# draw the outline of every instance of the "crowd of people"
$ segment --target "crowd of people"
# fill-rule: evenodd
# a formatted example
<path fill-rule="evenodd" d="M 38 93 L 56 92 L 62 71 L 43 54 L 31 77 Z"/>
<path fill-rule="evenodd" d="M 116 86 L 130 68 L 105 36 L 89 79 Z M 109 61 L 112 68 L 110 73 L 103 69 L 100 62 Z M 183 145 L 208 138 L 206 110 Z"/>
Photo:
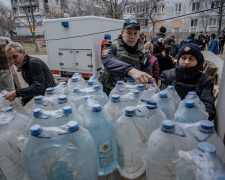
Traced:
<path fill-rule="evenodd" d="M 138 83 L 146 84 L 154 79 L 157 82 L 161 89 L 165 89 L 169 85 L 174 85 L 179 95 L 182 99 L 187 95 L 188 91 L 196 91 L 201 100 L 205 105 L 210 120 L 214 119 L 216 111 L 214 104 L 214 100 L 212 91 L 213 89 L 214 83 L 213 79 L 202 72 L 203 69 L 204 57 L 201 52 L 208 47 L 208 51 L 211 51 L 215 54 L 223 53 L 223 47 L 225 38 L 224 31 L 219 38 L 219 43 L 214 33 L 210 35 L 201 33 L 197 36 L 193 33 L 192 33 L 180 43 L 175 42 L 175 36 L 166 36 L 166 27 L 162 26 L 159 33 L 149 41 L 146 38 L 144 33 L 140 31 L 140 23 L 135 19 L 130 19 L 125 22 L 121 33 L 115 41 L 108 40 L 105 44 L 101 57 L 103 65 L 100 80 L 104 87 L 104 91 L 108 94 L 115 85 L 118 80 L 122 80 L 126 81 L 130 76 Z M 148 54 L 146 58 L 146 53 Z"/>

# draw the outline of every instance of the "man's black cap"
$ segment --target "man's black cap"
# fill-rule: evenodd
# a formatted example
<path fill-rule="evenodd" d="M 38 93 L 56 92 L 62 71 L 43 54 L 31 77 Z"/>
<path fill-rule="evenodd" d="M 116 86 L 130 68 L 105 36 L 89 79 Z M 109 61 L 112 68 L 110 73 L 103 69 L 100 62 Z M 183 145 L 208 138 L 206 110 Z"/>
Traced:
<path fill-rule="evenodd" d="M 137 27 L 140 31 L 140 23 L 135 19 L 127 19 L 129 20 L 125 21 L 123 28 L 123 29 L 127 29 L 133 27 Z"/>

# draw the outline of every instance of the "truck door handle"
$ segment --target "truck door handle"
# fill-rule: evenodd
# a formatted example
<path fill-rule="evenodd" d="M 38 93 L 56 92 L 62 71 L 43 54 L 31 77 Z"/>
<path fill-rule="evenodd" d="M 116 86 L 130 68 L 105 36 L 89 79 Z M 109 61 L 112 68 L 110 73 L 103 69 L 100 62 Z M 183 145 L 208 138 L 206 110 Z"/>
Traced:
<path fill-rule="evenodd" d="M 92 65 L 88 65 L 88 67 L 92 68 L 94 66 Z"/>
<path fill-rule="evenodd" d="M 59 53 L 58 52 L 59 56 L 64 54 L 60 52 Z"/>
<path fill-rule="evenodd" d="M 88 53 L 87 56 L 92 56 L 92 53 Z"/>
<path fill-rule="evenodd" d="M 64 65 L 64 63 L 59 63 L 60 65 Z"/>

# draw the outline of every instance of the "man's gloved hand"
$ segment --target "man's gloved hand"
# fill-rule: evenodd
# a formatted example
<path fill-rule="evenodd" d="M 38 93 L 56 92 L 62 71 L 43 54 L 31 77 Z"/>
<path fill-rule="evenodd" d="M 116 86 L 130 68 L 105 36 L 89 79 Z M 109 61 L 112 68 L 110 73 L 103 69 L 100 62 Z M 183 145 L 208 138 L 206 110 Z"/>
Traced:
<path fill-rule="evenodd" d="M 144 72 L 138 70 L 134 68 L 129 71 L 128 72 L 128 76 L 131 76 L 137 83 L 142 84 L 147 84 L 150 80 L 152 84 L 153 83 L 153 79 L 152 76 Z"/>

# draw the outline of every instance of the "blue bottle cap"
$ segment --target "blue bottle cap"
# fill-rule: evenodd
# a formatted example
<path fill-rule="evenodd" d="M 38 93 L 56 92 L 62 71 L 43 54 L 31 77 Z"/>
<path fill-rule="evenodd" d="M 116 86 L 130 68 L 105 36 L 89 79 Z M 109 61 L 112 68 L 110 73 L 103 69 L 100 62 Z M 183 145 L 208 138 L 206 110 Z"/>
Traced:
<path fill-rule="evenodd" d="M 165 91 L 161 92 L 163 91 L 159 92 L 159 97 L 162 98 L 167 98 L 167 93 Z"/>
<path fill-rule="evenodd" d="M 30 131 L 31 135 L 36 136 L 40 134 L 41 133 L 41 129 L 40 125 L 36 124 L 37 125 L 34 125 L 30 127 Z"/>
<path fill-rule="evenodd" d="M 202 120 L 200 121 L 201 125 L 200 124 L 201 128 L 202 129 L 208 131 L 210 131 L 214 129 L 214 123 L 212 121 L 206 120 Z"/>
<path fill-rule="evenodd" d="M 94 104 L 92 110 L 93 112 L 97 112 L 101 111 L 101 105 L 99 104 Z"/>
<path fill-rule="evenodd" d="M 81 91 L 77 88 L 73 88 L 73 93 L 79 93 Z"/>
<path fill-rule="evenodd" d="M 129 77 L 128 82 L 133 83 L 136 81 L 131 77 Z"/>
<path fill-rule="evenodd" d="M 156 109 L 157 107 L 157 105 L 155 101 L 149 101 L 145 102 L 148 104 L 145 106 L 149 109 Z"/>
<path fill-rule="evenodd" d="M 35 103 L 37 103 L 42 102 L 42 101 L 44 97 L 45 96 L 40 95 L 39 96 L 35 96 L 34 99 Z"/>
<path fill-rule="evenodd" d="M 192 100 L 186 100 L 185 102 L 185 106 L 188 108 L 193 108 L 194 106 L 194 101 Z"/>
<path fill-rule="evenodd" d="M 112 94 L 111 98 L 111 102 L 119 102 L 120 100 L 120 95 L 118 94 Z"/>
<path fill-rule="evenodd" d="M 67 123 L 68 129 L 69 132 L 74 132 L 78 130 L 79 128 L 77 121 L 70 121 Z"/>
<path fill-rule="evenodd" d="M 92 87 L 96 90 L 100 90 L 100 85 L 95 85 Z"/>
<path fill-rule="evenodd" d="M 125 82 L 123 81 L 117 81 L 117 85 L 125 85 Z"/>
<path fill-rule="evenodd" d="M 72 113 L 72 109 L 71 106 L 66 106 L 64 107 L 63 108 L 63 113 L 66 114 Z"/>
<path fill-rule="evenodd" d="M 84 97 L 85 100 L 93 98 L 92 97 L 92 95 L 88 95 Z"/>
<path fill-rule="evenodd" d="M 175 127 L 175 125 L 174 121 L 170 120 L 163 120 L 161 127 L 161 131 L 166 132 L 164 133 L 169 133 L 174 131 Z"/>
<path fill-rule="evenodd" d="M 42 109 L 40 108 L 35 108 L 33 111 L 33 116 L 38 116 L 42 115 Z"/>
<path fill-rule="evenodd" d="M 47 88 L 46 90 L 46 94 L 53 94 L 54 92 L 54 88 Z"/>
<path fill-rule="evenodd" d="M 196 95 L 196 92 L 194 91 L 190 91 L 189 90 L 188 95 Z"/>
<path fill-rule="evenodd" d="M 61 104 L 68 102 L 67 95 L 62 95 L 58 96 L 58 103 Z"/>
<path fill-rule="evenodd" d="M 72 77 L 71 80 L 73 82 L 78 82 L 78 77 Z"/>
<path fill-rule="evenodd" d="M 137 88 L 139 91 L 143 91 L 145 86 L 144 84 L 139 84 L 138 83 Z"/>
<path fill-rule="evenodd" d="M 130 91 L 135 95 L 133 96 L 138 96 L 139 94 L 139 90 L 135 89 L 131 89 Z"/>
<path fill-rule="evenodd" d="M 204 152 L 213 153 L 217 152 L 216 151 L 216 150 L 215 146 L 209 143 L 205 142 L 200 142 L 198 145 L 198 149 L 199 149 Z"/>
<path fill-rule="evenodd" d="M 93 81 L 89 81 L 88 80 L 87 85 L 93 85 Z"/>
<path fill-rule="evenodd" d="M 3 112 L 8 112 L 13 110 L 13 107 L 9 106 L 5 107 L 0 110 Z"/>
<path fill-rule="evenodd" d="M 129 117 L 133 117 L 135 114 L 135 107 L 133 106 L 127 106 L 125 109 L 125 115 Z"/>
<path fill-rule="evenodd" d="M 171 85 L 169 85 L 168 84 L 167 89 L 171 90 L 175 90 L 175 86 Z"/>

